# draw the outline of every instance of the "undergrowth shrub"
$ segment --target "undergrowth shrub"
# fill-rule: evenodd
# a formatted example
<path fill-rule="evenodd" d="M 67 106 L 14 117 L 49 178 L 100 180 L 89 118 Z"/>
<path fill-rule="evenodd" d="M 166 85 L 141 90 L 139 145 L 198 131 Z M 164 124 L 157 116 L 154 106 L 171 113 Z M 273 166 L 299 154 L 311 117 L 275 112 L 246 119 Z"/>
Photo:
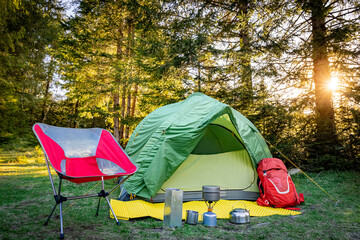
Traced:
<path fill-rule="evenodd" d="M 28 164 L 36 164 L 34 165 L 43 164 L 44 162 L 44 155 L 41 147 L 39 145 L 35 147 L 35 148 L 27 150 L 21 151 L 16 152 L 10 151 L 6 153 L 4 158 L 5 162 L 11 163 Z"/>

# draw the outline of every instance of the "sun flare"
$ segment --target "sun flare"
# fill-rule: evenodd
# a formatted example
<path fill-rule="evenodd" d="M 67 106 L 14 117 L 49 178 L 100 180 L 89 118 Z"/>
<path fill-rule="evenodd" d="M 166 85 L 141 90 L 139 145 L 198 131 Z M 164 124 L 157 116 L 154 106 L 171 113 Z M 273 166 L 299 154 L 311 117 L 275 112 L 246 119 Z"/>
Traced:
<path fill-rule="evenodd" d="M 335 91 L 337 89 L 339 80 L 338 77 L 334 76 L 332 76 L 328 85 L 329 88 L 333 91 Z"/>

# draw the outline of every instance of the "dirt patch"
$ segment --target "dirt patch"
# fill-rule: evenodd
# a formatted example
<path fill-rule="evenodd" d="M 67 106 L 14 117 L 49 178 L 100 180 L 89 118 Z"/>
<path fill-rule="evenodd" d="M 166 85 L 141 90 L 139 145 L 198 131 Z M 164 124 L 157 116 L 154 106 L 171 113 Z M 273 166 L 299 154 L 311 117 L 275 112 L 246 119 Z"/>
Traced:
<path fill-rule="evenodd" d="M 350 239 L 357 240 L 359 240 L 360 238 L 360 232 L 353 232 L 346 234 L 348 235 Z"/>
<path fill-rule="evenodd" d="M 313 204 L 310 206 L 310 210 L 315 210 L 320 209 L 320 206 L 315 204 Z"/>
<path fill-rule="evenodd" d="M 18 204 L 14 206 L 17 208 L 25 208 L 31 205 L 38 205 L 39 203 L 39 201 L 33 200 L 25 200 L 23 201 L 22 201 L 18 203 L 16 203 Z"/>
<path fill-rule="evenodd" d="M 151 231 L 156 232 L 161 232 L 165 229 L 161 228 L 154 228 L 152 229 L 151 230 Z"/>
<path fill-rule="evenodd" d="M 237 232 L 240 230 L 233 228 L 224 227 L 222 230 L 228 232 Z"/>

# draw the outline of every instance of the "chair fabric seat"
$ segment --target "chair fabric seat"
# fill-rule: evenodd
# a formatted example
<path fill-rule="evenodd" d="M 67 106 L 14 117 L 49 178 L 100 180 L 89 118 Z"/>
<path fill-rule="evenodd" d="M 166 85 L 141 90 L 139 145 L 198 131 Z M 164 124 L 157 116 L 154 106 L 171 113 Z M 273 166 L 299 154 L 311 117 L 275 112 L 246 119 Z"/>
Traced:
<path fill-rule="evenodd" d="M 75 183 L 80 183 L 101 180 L 102 176 L 104 180 L 126 175 L 130 175 L 136 172 L 137 168 L 111 134 L 107 130 L 95 128 L 89 129 L 74 129 L 57 127 L 41 124 L 34 124 L 34 130 L 48 158 L 51 165 L 57 173 L 63 175 L 64 178 Z M 87 144 L 80 145 L 78 142 L 85 141 L 84 137 L 90 138 L 91 142 L 87 139 Z M 64 135 L 60 139 L 59 134 Z"/>

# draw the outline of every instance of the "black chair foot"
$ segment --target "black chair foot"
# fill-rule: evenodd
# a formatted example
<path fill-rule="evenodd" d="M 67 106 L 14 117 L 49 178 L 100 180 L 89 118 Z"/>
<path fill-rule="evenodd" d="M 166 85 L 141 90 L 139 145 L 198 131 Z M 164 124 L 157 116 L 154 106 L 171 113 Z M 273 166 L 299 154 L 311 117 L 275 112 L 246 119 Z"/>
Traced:
<path fill-rule="evenodd" d="M 43 225 L 43 226 L 47 226 L 48 224 L 46 221 Z"/>
<path fill-rule="evenodd" d="M 60 239 L 64 239 L 64 234 L 60 234 Z"/>
<path fill-rule="evenodd" d="M 118 220 L 117 225 L 120 225 L 120 222 Z"/>

